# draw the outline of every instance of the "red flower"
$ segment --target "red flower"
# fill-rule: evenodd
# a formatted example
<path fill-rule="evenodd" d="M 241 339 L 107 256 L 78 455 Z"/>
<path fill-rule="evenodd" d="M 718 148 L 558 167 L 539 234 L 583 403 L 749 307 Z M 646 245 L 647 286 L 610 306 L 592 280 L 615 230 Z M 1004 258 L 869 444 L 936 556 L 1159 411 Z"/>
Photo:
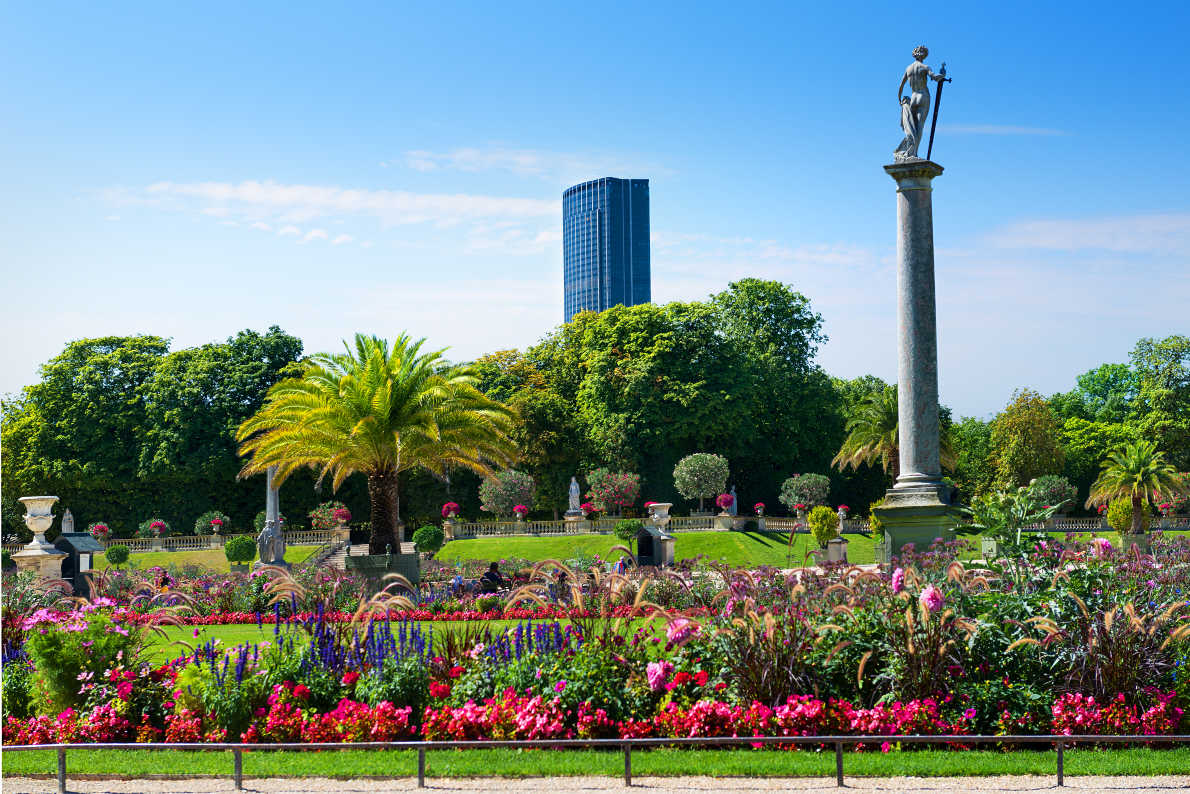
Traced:
<path fill-rule="evenodd" d="M 462 675 L 465 670 L 465 668 L 461 666 L 453 666 L 449 672 L 449 676 L 451 679 L 455 679 Z"/>
<path fill-rule="evenodd" d="M 294 697 L 304 701 L 308 699 L 311 693 L 309 688 L 302 684 L 298 684 L 293 689 L 293 695 Z"/>
<path fill-rule="evenodd" d="M 696 685 L 697 686 L 702 687 L 706 685 L 709 677 L 708 673 L 704 670 L 700 670 L 695 674 L 693 679 Z"/>
<path fill-rule="evenodd" d="M 691 681 L 693 677 L 687 672 L 683 671 L 675 674 L 672 680 L 673 684 L 677 686 L 683 685 Z"/>
<path fill-rule="evenodd" d="M 343 675 L 341 682 L 343 686 L 352 686 L 357 682 L 361 675 L 357 672 L 348 672 Z"/>
<path fill-rule="evenodd" d="M 451 690 L 450 686 L 444 683 L 436 682 L 430 682 L 429 691 L 432 698 L 445 698 L 449 695 Z"/>

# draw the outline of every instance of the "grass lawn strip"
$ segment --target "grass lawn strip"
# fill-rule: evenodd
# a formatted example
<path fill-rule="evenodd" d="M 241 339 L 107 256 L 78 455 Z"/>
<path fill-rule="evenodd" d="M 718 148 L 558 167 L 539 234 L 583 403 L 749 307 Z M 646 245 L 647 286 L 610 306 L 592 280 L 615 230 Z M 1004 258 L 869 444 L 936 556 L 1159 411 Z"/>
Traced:
<path fill-rule="evenodd" d="M 1053 750 L 983 751 L 933 750 L 847 753 L 844 759 L 844 775 L 863 777 L 955 777 L 1056 774 L 1056 754 Z M 834 777 L 834 752 L 759 750 L 688 750 L 664 748 L 633 751 L 632 758 L 634 776 L 682 777 L 687 775 L 762 777 Z M 427 751 L 427 777 L 475 777 L 622 776 L 623 758 L 621 751 L 476 749 Z M 245 752 L 242 770 L 247 777 L 342 777 L 375 776 L 397 778 L 416 776 L 416 751 L 325 751 L 317 752 Z M 67 774 L 139 777 L 196 775 L 231 776 L 233 755 L 228 751 L 199 752 L 171 751 L 164 755 L 154 751 L 70 750 L 67 754 Z M 1190 748 L 1070 749 L 1065 752 L 1066 775 L 1111 776 L 1185 775 L 1190 768 Z M 3 753 L 4 776 L 57 774 L 54 750 Z"/>
<path fill-rule="evenodd" d="M 122 564 L 121 568 L 134 567 L 142 571 L 155 566 L 166 568 L 171 565 L 181 566 L 192 565 L 202 566 L 221 573 L 230 573 L 230 566 L 223 549 L 218 549 L 130 553 L 128 563 Z M 294 564 L 302 562 L 314 554 L 321 547 L 316 545 L 288 546 L 286 552 L 286 561 Z M 102 554 L 97 554 L 95 558 L 95 565 L 99 570 L 111 567 Z"/>

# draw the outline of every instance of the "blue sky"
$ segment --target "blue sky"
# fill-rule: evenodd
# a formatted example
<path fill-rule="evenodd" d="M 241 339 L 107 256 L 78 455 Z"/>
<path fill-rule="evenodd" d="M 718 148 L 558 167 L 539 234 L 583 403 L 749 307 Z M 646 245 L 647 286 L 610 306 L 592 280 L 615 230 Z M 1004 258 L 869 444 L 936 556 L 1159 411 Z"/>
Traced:
<path fill-rule="evenodd" d="M 651 179 L 653 294 L 656 301 L 698 299 L 745 275 L 779 279 L 804 292 L 824 316 L 829 337 L 819 360 L 834 375 L 895 377 L 895 194 L 883 168 L 900 138 L 895 90 L 914 44 L 925 43 L 955 79 L 945 89 L 934 158 L 947 169 L 934 189 L 942 399 L 959 414 L 983 416 L 1004 406 L 1014 389 L 1068 390 L 1077 374 L 1104 361 L 1122 361 L 1138 337 L 1190 332 L 1190 48 L 1185 4 L 777 4 L 179 4 L 47 4 L 6 4 L 0 42 L 5 111 L 0 116 L 0 268 L 6 288 L 0 392 L 35 381 L 37 367 L 73 338 L 142 332 L 169 336 L 181 348 L 275 323 L 303 338 L 309 351 L 334 349 L 356 330 L 390 336 L 406 329 L 461 358 L 532 343 L 562 319 L 560 191 L 576 181 L 606 175 Z"/>

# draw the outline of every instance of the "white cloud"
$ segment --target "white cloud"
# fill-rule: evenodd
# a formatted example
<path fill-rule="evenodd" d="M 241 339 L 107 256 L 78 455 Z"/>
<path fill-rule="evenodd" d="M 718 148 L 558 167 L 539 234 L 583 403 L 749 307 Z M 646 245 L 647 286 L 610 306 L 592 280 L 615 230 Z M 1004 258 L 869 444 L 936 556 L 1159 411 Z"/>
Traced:
<path fill-rule="evenodd" d="M 225 218 L 229 216 L 231 211 L 228 207 L 208 207 L 201 210 L 201 214 L 218 218 Z"/>
<path fill-rule="evenodd" d="M 340 245 L 352 242 L 355 238 L 351 235 L 347 234 L 340 234 L 332 240 L 332 245 Z"/>
<path fill-rule="evenodd" d="M 1081 220 L 1033 220 L 1014 223 L 985 238 L 990 245 L 1007 248 L 1036 248 L 1050 250 L 1081 251 L 1098 249 L 1103 251 L 1136 253 L 1145 252 L 1190 257 L 1190 213 L 1163 213 L 1129 216 L 1104 217 Z"/>
<path fill-rule="evenodd" d="M 256 221 L 251 224 L 251 228 L 267 232 L 271 232 L 273 227 L 269 224 L 261 221 Z"/>
<path fill-rule="evenodd" d="M 412 150 L 405 152 L 403 164 L 411 169 L 423 172 L 451 170 L 473 173 L 489 171 L 505 171 L 522 176 L 535 177 L 569 183 L 606 176 L 624 176 L 641 177 L 673 174 L 671 170 L 642 161 L 638 158 L 615 155 L 594 155 L 584 156 L 549 151 L 492 146 L 484 148 L 476 147 L 461 147 L 446 151 Z M 402 164 L 402 161 L 388 161 L 385 166 Z"/>
<path fill-rule="evenodd" d="M 328 240 L 328 233 L 323 229 L 316 228 L 311 230 L 302 238 L 301 242 L 306 243 L 315 240 Z"/>
<path fill-rule="evenodd" d="M 974 124 L 943 124 L 938 127 L 944 132 L 955 134 L 995 135 L 1058 136 L 1063 136 L 1069 133 L 1059 129 L 1008 125 Z"/>
<path fill-rule="evenodd" d="M 290 236 L 299 236 L 301 233 L 300 229 L 296 226 L 288 225 L 278 229 L 277 235 L 281 237 Z"/>

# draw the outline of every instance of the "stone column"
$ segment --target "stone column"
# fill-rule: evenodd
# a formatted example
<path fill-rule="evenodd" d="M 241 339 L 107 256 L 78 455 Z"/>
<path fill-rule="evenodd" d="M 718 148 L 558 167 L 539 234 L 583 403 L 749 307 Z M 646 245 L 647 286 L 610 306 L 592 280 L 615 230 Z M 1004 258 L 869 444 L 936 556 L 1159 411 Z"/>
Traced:
<path fill-rule="evenodd" d="M 943 172 L 943 168 L 932 161 L 918 160 L 883 166 L 897 184 L 898 232 L 898 414 L 899 476 L 877 513 L 885 525 L 892 553 L 896 554 L 905 543 L 912 542 L 920 552 L 936 538 L 951 539 L 956 521 L 948 502 L 949 495 L 943 483 L 939 459 L 940 437 L 938 394 L 936 311 L 932 209 L 932 180 Z"/>

